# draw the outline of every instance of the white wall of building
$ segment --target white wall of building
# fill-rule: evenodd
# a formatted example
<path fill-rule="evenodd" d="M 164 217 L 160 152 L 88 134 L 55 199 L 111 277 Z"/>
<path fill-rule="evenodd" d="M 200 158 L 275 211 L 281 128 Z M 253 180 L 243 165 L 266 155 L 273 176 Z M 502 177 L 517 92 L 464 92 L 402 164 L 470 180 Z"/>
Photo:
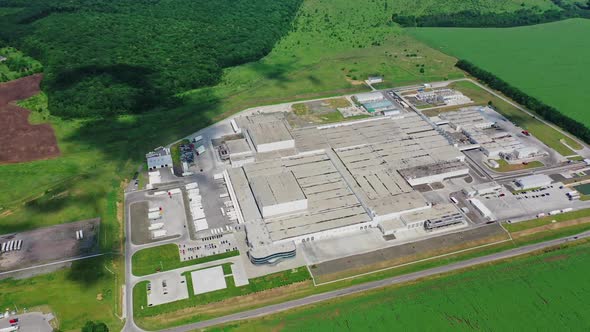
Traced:
<path fill-rule="evenodd" d="M 468 175 L 470 169 L 467 168 L 449 172 L 417 178 L 407 180 L 410 185 L 414 186 L 423 184 L 427 184 L 436 182 L 440 182 L 448 178 Z"/>
<path fill-rule="evenodd" d="M 295 147 L 295 143 L 294 140 L 288 140 L 284 141 L 281 141 L 269 143 L 261 144 L 259 144 L 255 146 L 258 153 L 270 152 L 280 150 L 287 149 L 291 149 Z"/>
<path fill-rule="evenodd" d="M 262 211 L 261 212 L 263 217 L 266 218 L 279 215 L 286 215 L 294 213 L 299 211 L 306 210 L 308 206 L 308 202 L 307 199 L 300 200 L 283 203 L 267 206 L 262 207 Z"/>

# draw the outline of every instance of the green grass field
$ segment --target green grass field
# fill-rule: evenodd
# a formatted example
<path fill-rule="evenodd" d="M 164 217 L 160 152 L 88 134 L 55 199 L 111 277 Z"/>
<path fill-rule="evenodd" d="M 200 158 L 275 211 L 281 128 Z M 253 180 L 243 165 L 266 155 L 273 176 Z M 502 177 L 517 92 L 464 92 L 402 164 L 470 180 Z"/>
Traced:
<path fill-rule="evenodd" d="M 579 38 L 590 33 L 590 20 L 580 19 L 572 19 L 564 21 L 533 26 L 503 29 L 475 29 L 431 28 L 412 29 L 410 33 L 433 47 L 458 58 L 465 59 L 496 75 L 514 86 L 556 108 L 565 114 L 585 124 L 590 127 L 590 115 L 587 111 L 587 107 L 590 103 L 590 96 L 587 92 L 587 88 L 590 84 L 590 77 L 585 69 L 590 66 L 590 38 Z"/>
<path fill-rule="evenodd" d="M 152 274 L 161 271 L 166 271 L 176 269 L 182 267 L 208 262 L 239 255 L 239 251 L 233 251 L 205 257 L 195 259 L 181 262 L 178 247 L 176 244 L 167 244 L 141 250 L 135 253 L 132 258 L 132 271 L 135 276 L 142 276 Z"/>
<path fill-rule="evenodd" d="M 288 270 L 256 278 L 250 279 L 248 285 L 236 287 L 232 276 L 225 276 L 226 280 L 227 288 L 211 292 L 198 295 L 194 295 L 192 283 L 193 282 L 190 271 L 183 273 L 187 278 L 187 282 L 186 286 L 189 290 L 189 298 L 187 299 L 152 307 L 147 307 L 147 282 L 143 282 L 136 284 L 133 291 L 136 322 L 139 326 L 149 330 L 157 330 L 190 322 L 198 318 L 200 320 L 209 318 L 208 314 L 198 313 L 198 306 L 228 300 L 237 297 L 278 288 L 300 282 L 309 281 L 311 277 L 306 267 L 301 267 L 292 270 Z M 157 316 L 190 307 L 195 307 L 193 314 L 187 319 L 170 321 Z M 231 269 L 230 264 L 221 265 L 226 275 L 231 273 Z"/>
<path fill-rule="evenodd" d="M 57 316 L 57 320 L 60 331 L 80 331 L 80 327 L 88 320 L 101 321 L 106 323 L 112 331 L 119 331 L 124 324 L 115 314 L 115 309 L 120 311 L 119 296 L 121 284 L 116 283 L 115 276 L 110 272 L 117 269 L 109 259 L 99 257 L 81 262 L 74 263 L 73 267 L 69 269 L 64 269 L 57 272 L 22 280 L 15 280 L 9 279 L 0 281 L 0 308 L 8 308 L 12 310 L 16 307 L 20 310 L 27 308 L 32 311 L 37 307 L 48 308 Z"/>
<path fill-rule="evenodd" d="M 316 331 L 365 330 L 378 331 L 390 331 L 394 328 L 403 331 L 494 331 L 583 330 L 590 325 L 590 306 L 587 301 L 590 291 L 586 276 L 590 271 L 590 243 L 580 245 L 486 266 L 427 280 L 416 284 L 391 287 L 334 300 L 254 320 L 229 325 L 212 330 L 221 331 L 266 331 L 270 330 L 293 331 L 309 330 Z"/>
<path fill-rule="evenodd" d="M 526 164 L 526 165 L 521 163 L 517 164 L 510 164 L 503 159 L 500 159 L 496 160 L 500 166 L 497 168 L 492 168 L 494 171 L 499 172 L 507 172 L 525 169 L 535 168 L 544 166 L 543 162 L 537 161 L 532 161 Z"/>

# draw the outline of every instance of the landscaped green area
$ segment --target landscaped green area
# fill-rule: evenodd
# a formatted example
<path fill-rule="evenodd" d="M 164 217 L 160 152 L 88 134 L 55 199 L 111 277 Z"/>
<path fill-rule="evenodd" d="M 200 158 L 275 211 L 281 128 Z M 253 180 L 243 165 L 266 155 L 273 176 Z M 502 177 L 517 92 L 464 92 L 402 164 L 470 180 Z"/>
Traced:
<path fill-rule="evenodd" d="M 584 68 L 590 67 L 590 39 L 578 37 L 586 35 L 590 32 L 590 20 L 580 19 L 572 19 L 564 21 L 533 26 L 503 29 L 486 29 L 470 28 L 466 29 L 440 28 L 423 28 L 410 30 L 412 35 L 446 53 L 467 60 L 492 73 L 528 94 L 556 108 L 561 112 L 585 124 L 590 127 L 590 114 L 586 110 L 590 102 L 590 96 L 587 92 L 587 88 L 590 84 L 590 75 L 584 75 Z"/>
<path fill-rule="evenodd" d="M 11 47 L 0 47 L 0 82 L 6 82 L 36 73 L 42 72 L 43 68 L 42 64 L 34 59 Z"/>
<path fill-rule="evenodd" d="M 162 271 L 166 271 L 188 266 L 217 260 L 232 257 L 239 255 L 239 251 L 232 251 L 185 261 L 181 261 L 178 246 L 175 244 L 167 244 L 141 250 L 135 253 L 132 258 L 132 271 L 134 275 L 139 276 L 147 275 Z"/>
<path fill-rule="evenodd" d="M 473 100 L 475 104 L 485 105 L 491 102 L 494 109 L 503 115 L 518 126 L 528 131 L 534 136 L 548 146 L 564 156 L 574 155 L 576 153 L 563 144 L 561 140 L 567 141 L 568 145 L 574 148 L 581 148 L 581 145 L 570 138 L 560 133 L 556 130 L 542 122 L 538 119 L 525 113 L 512 105 L 497 97 L 469 81 L 461 81 L 450 84 L 450 87 L 460 91 Z"/>
<path fill-rule="evenodd" d="M 230 324 L 214 330 L 221 331 L 264 331 L 276 329 L 283 331 L 311 330 L 316 331 L 356 330 L 389 331 L 394 325 L 396 329 L 411 331 L 415 330 L 458 331 L 488 330 L 493 331 L 577 330 L 590 324 L 590 307 L 587 302 L 590 290 L 586 275 L 590 272 L 590 244 L 586 243 L 576 246 L 566 247 L 538 255 L 533 255 L 433 278 L 409 285 L 389 287 L 329 301 L 253 320 Z"/>
<path fill-rule="evenodd" d="M 170 326 L 177 325 L 198 319 L 207 319 L 209 316 L 203 313 L 198 313 L 198 306 L 224 301 L 232 301 L 232 299 L 238 297 L 278 288 L 300 282 L 309 281 L 311 277 L 306 267 L 302 267 L 294 269 L 280 272 L 256 278 L 250 279 L 248 285 L 236 287 L 234 281 L 233 276 L 225 276 L 227 288 L 194 296 L 192 283 L 191 270 L 182 274 L 187 278 L 186 286 L 189 291 L 189 298 L 187 299 L 161 305 L 150 307 L 147 306 L 147 282 L 141 282 L 135 285 L 133 292 L 134 300 L 134 311 L 136 318 L 136 323 L 142 327 L 151 330 L 162 329 Z M 191 307 L 197 307 L 189 319 L 182 320 L 178 320 L 171 322 L 158 315 L 169 313 Z M 225 274 L 231 273 L 230 263 L 222 265 Z M 253 299 L 251 305 L 255 305 L 256 300 Z"/>
<path fill-rule="evenodd" d="M 39 307 L 46 312 L 51 310 L 57 317 L 57 324 L 60 331 L 79 331 L 83 324 L 89 320 L 105 322 L 112 331 L 118 331 L 123 327 L 123 323 L 116 315 L 116 309 L 120 312 L 119 295 L 121 284 L 117 284 L 111 271 L 116 269 L 107 258 L 98 257 L 83 261 L 73 263 L 72 268 L 62 270 L 48 274 L 27 279 L 17 280 L 9 279 L 0 281 L 0 308 L 14 310 L 15 306 L 20 310 L 27 308 L 30 312 Z"/>
<path fill-rule="evenodd" d="M 507 172 L 519 170 L 535 168 L 544 166 L 543 162 L 537 161 L 532 161 L 525 164 L 521 163 L 513 164 L 508 163 L 505 159 L 499 159 L 495 161 L 499 164 L 499 168 L 493 168 L 489 167 L 496 172 Z"/>
<path fill-rule="evenodd" d="M 547 225 L 553 223 L 553 221 L 560 222 L 584 218 L 590 218 L 590 209 L 583 209 L 564 213 L 556 215 L 533 219 L 528 221 L 524 221 L 515 223 L 507 223 L 503 225 L 508 231 L 512 232 L 516 232 L 536 227 Z"/>

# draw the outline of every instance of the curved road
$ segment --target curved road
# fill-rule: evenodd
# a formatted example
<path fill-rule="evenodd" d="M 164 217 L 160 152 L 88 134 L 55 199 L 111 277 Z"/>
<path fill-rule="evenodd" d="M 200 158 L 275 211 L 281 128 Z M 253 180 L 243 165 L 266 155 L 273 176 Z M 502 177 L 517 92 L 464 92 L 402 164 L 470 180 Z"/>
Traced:
<path fill-rule="evenodd" d="M 353 286 L 329 292 L 314 295 L 299 299 L 246 311 L 182 326 L 163 330 L 169 332 L 183 332 L 241 320 L 254 318 L 284 311 L 344 296 L 397 284 L 404 283 L 440 274 L 447 273 L 466 268 L 486 263 L 493 262 L 529 253 L 584 238 L 590 238 L 590 231 L 575 235 L 525 246 L 489 255 L 438 267 L 376 281 Z"/>

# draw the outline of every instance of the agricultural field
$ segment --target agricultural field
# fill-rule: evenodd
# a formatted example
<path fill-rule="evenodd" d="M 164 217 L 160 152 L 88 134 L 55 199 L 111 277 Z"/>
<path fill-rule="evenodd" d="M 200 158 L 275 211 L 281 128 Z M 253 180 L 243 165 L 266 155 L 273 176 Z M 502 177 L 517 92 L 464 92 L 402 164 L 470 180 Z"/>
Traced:
<path fill-rule="evenodd" d="M 590 32 L 590 20 L 580 19 L 571 19 L 564 21 L 525 27 L 498 29 L 463 28 L 459 29 L 447 28 L 430 28 L 410 29 L 410 34 L 437 49 L 452 56 L 470 61 L 481 68 L 490 72 L 528 94 L 556 108 L 561 112 L 590 127 L 590 114 L 586 111 L 590 101 L 590 96 L 587 92 L 590 81 L 590 77 L 584 70 L 590 66 L 590 39 L 578 37 L 586 35 Z"/>
<path fill-rule="evenodd" d="M 391 287 L 321 303 L 258 319 L 228 325 L 212 330 L 217 331 L 258 331 L 278 329 L 282 331 L 312 330 L 316 331 L 355 330 L 389 331 L 393 325 L 402 330 L 471 331 L 475 329 L 488 331 L 585 330 L 590 328 L 590 306 L 586 300 L 590 293 L 590 285 L 586 281 L 586 274 L 590 272 L 590 243 L 564 248 L 537 255 L 513 259 L 509 261 L 433 278 L 415 284 Z"/>

